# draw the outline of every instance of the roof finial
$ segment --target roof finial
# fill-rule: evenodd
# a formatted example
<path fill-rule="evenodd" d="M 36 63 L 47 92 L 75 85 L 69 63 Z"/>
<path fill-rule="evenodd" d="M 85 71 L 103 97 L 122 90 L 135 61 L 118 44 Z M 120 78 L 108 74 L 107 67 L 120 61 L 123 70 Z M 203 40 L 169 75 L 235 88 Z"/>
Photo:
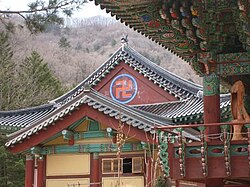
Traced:
<path fill-rule="evenodd" d="M 128 34 L 125 35 L 124 33 L 121 39 L 121 43 L 123 47 L 126 46 L 128 46 Z"/>
<path fill-rule="evenodd" d="M 84 92 L 89 92 L 91 88 L 91 87 L 87 81 L 84 85 Z"/>

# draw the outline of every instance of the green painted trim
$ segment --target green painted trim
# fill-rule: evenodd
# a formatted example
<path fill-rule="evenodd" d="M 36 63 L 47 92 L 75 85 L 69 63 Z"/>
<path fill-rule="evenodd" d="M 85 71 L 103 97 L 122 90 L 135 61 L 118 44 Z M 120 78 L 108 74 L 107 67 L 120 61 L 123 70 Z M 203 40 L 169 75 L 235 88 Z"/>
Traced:
<path fill-rule="evenodd" d="M 244 125 L 246 128 L 250 128 L 250 124 L 246 124 Z"/>
<path fill-rule="evenodd" d="M 213 156 L 218 157 L 223 156 L 224 158 L 224 146 L 223 145 L 219 146 L 221 145 L 217 146 L 207 146 L 208 154 L 208 156 Z M 218 150 L 221 151 L 217 153 L 212 151 L 213 150 Z"/>
<path fill-rule="evenodd" d="M 35 146 L 37 147 L 33 147 L 30 149 L 30 153 L 33 154 L 40 154 L 42 149 L 40 148 L 42 147 L 39 147 Z"/>
<path fill-rule="evenodd" d="M 158 154 L 160 158 L 161 162 L 160 162 L 162 170 L 168 178 L 170 175 L 170 170 L 169 161 L 168 148 L 168 144 L 172 141 L 170 140 L 169 139 L 168 132 L 160 131 L 158 131 L 159 148 L 159 152 Z"/>
<path fill-rule="evenodd" d="M 117 152 L 117 149 L 116 144 L 76 144 L 71 146 L 69 145 L 60 145 L 43 147 L 41 150 L 41 154 L 45 155 L 48 154 L 55 154 L 74 153 L 98 153 L 113 152 Z M 144 150 L 141 144 L 134 144 L 128 143 L 123 145 L 122 152 L 136 151 L 140 151 Z"/>
<path fill-rule="evenodd" d="M 96 138 L 100 138 L 107 137 L 107 135 L 106 131 L 90 131 L 88 132 L 78 132 L 74 133 L 74 139 L 77 140 L 83 139 Z"/>
<path fill-rule="evenodd" d="M 74 132 L 74 140 L 90 139 L 91 138 L 103 138 L 108 137 L 106 131 L 94 131 L 90 132 Z M 61 136 L 63 136 L 62 133 L 63 132 L 60 132 L 58 133 L 52 137 L 41 143 L 44 144 L 45 144 Z"/>
<path fill-rule="evenodd" d="M 190 157 L 201 158 L 201 153 L 199 152 L 201 149 L 202 148 L 198 146 L 195 146 L 191 147 L 186 147 L 186 154 L 185 154 L 187 158 Z M 179 158 L 179 155 L 177 154 L 178 148 L 175 150 L 175 158 Z M 193 150 L 198 152 L 196 153 L 190 153 L 192 152 L 189 152 Z"/>
<path fill-rule="evenodd" d="M 250 74 L 250 69 L 249 60 L 245 62 L 231 63 L 225 64 L 221 64 L 219 65 L 219 69 L 221 76 L 226 77 L 226 76 L 241 75 L 246 75 Z"/>
<path fill-rule="evenodd" d="M 221 125 L 220 127 L 222 131 L 225 130 L 226 130 L 227 133 L 230 129 L 230 126 L 228 125 Z"/>
<path fill-rule="evenodd" d="M 235 145 L 230 144 L 230 156 L 248 156 L 248 150 L 247 152 L 248 144 L 245 144 Z M 219 145 L 215 146 L 207 146 L 208 156 L 213 157 L 224 157 L 224 145 Z M 187 159 L 188 158 L 201 158 L 201 154 L 199 152 L 195 153 L 193 153 L 189 152 L 193 150 L 197 151 L 197 150 L 199 151 L 201 147 L 199 146 L 193 146 L 191 147 L 186 147 L 185 154 Z M 180 148 L 176 147 L 174 149 L 174 158 L 179 158 L 178 151 L 178 149 Z M 211 151 L 214 150 L 217 149 L 221 150 L 221 152 L 219 153 L 215 153 Z"/>
<path fill-rule="evenodd" d="M 100 129 L 100 123 L 99 122 L 94 120 L 90 120 L 90 123 L 88 125 L 88 131 L 99 131 Z"/>
<path fill-rule="evenodd" d="M 250 53 L 248 52 L 240 52 L 242 53 L 237 53 L 219 54 L 218 56 L 218 60 L 217 58 L 218 64 L 217 73 L 221 75 L 222 76 L 227 77 L 225 76 L 240 75 L 249 74 L 250 72 L 250 64 L 249 66 Z"/>
<path fill-rule="evenodd" d="M 203 92 L 204 96 L 211 96 L 220 94 L 220 80 L 218 75 L 214 73 L 209 74 L 211 75 L 205 75 L 203 78 Z"/>
<path fill-rule="evenodd" d="M 231 144 L 230 150 L 231 156 L 248 156 L 248 152 L 247 148 L 248 150 L 248 146 L 247 144 L 245 145 L 233 145 Z M 246 151 L 241 150 L 243 149 Z"/>

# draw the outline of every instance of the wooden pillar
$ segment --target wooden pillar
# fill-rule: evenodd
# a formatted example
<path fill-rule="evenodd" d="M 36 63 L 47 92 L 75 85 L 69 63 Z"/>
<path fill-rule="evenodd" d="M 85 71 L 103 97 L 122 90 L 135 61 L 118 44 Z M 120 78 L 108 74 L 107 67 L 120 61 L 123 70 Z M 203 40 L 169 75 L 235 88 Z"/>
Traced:
<path fill-rule="evenodd" d="M 37 187 L 44 187 L 44 175 L 43 177 L 44 173 L 44 160 L 42 156 L 39 156 L 38 160 L 37 161 Z"/>
<path fill-rule="evenodd" d="M 92 185 L 90 186 L 92 187 L 99 187 L 102 185 L 97 183 L 100 183 L 99 170 L 100 166 L 99 165 L 99 154 L 97 153 L 91 153 L 91 162 L 90 169 L 91 167 L 90 173 L 91 177 L 90 175 L 90 182 L 92 183 L 96 183 Z"/>
<path fill-rule="evenodd" d="M 211 73 L 210 75 L 206 75 L 203 79 L 203 90 L 204 110 L 204 122 L 205 124 L 210 123 L 216 123 L 220 122 L 220 81 L 218 75 L 214 74 L 216 73 Z M 220 133 L 220 127 L 218 126 L 215 126 L 211 127 L 207 127 L 205 133 L 205 135 L 209 136 Z M 209 138 L 206 138 L 206 141 L 210 141 L 213 140 L 213 137 Z M 218 135 L 214 135 L 214 137 L 220 137 Z M 216 139 L 218 140 L 220 138 Z"/>
<path fill-rule="evenodd" d="M 146 180 L 147 184 L 146 187 L 152 187 L 152 181 L 153 183 L 152 178 L 153 178 L 152 175 L 153 173 L 152 168 L 153 170 L 152 161 L 152 157 L 151 153 L 148 152 L 147 157 L 146 161 L 147 159 L 147 166 L 146 164 L 147 169 L 146 167 L 147 173 L 146 171 L 147 175 L 147 182 Z"/>
<path fill-rule="evenodd" d="M 25 172 L 25 187 L 33 187 L 34 177 L 34 172 L 33 174 L 34 168 L 34 161 L 32 155 L 26 155 L 26 159 Z"/>

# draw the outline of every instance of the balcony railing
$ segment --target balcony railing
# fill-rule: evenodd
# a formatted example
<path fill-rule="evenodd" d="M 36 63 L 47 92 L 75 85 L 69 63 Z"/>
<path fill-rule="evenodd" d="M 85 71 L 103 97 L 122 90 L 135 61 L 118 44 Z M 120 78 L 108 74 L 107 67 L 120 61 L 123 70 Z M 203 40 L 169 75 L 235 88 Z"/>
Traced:
<path fill-rule="evenodd" d="M 250 177 L 250 123 L 242 122 L 233 123 L 233 122 L 224 122 L 222 123 L 196 124 L 179 125 L 169 126 L 157 128 L 158 132 L 159 148 L 159 155 L 161 162 L 162 168 L 165 173 L 165 175 L 175 179 L 190 179 L 215 178 L 233 178 Z M 241 140 L 233 141 L 231 139 L 233 133 L 232 128 L 233 125 L 241 125 L 246 127 L 245 132 L 241 133 L 245 138 Z M 183 131 L 188 128 L 193 128 L 198 129 L 199 132 L 197 136 L 201 141 L 194 141 L 183 136 Z M 218 133 L 208 134 L 206 129 L 213 126 L 218 126 L 220 130 Z"/>

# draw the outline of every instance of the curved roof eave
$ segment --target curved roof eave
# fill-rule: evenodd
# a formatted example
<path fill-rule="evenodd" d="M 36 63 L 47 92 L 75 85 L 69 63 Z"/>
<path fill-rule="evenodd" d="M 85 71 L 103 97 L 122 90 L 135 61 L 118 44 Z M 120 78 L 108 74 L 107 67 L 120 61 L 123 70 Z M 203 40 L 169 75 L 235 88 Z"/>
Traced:
<path fill-rule="evenodd" d="M 39 121 L 30 126 L 20 130 L 10 135 L 8 140 L 6 144 L 6 148 L 17 143 L 36 133 L 44 128 L 48 128 L 52 124 L 53 124 L 60 119 L 72 112 L 81 105 L 86 104 L 90 107 L 92 107 L 96 110 L 98 110 L 103 113 L 118 120 L 119 119 L 128 125 L 132 125 L 132 126 L 137 128 L 142 129 L 146 132 L 154 133 L 154 126 L 164 126 L 172 123 L 172 121 L 164 117 L 160 117 L 152 114 L 146 115 L 137 110 L 125 105 L 117 103 L 117 102 L 110 99 L 91 89 L 91 90 L 84 91 L 79 95 L 75 98 L 63 106 L 55 110 L 47 116 Z"/>

